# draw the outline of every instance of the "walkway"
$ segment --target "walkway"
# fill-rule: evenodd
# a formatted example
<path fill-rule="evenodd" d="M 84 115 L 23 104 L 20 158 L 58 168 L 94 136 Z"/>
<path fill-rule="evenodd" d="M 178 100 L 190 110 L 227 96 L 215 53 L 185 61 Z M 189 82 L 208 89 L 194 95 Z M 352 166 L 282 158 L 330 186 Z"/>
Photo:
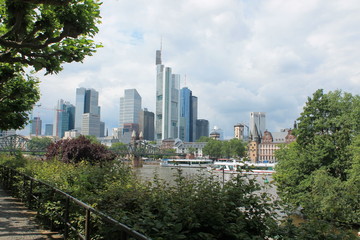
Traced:
<path fill-rule="evenodd" d="M 0 240 L 15 240 L 24 239 L 29 240 L 34 239 L 38 240 L 55 239 L 63 239 L 57 234 L 52 232 L 41 230 L 37 225 L 34 220 L 36 213 L 28 210 L 22 202 L 12 197 L 8 194 L 0 187 Z"/>

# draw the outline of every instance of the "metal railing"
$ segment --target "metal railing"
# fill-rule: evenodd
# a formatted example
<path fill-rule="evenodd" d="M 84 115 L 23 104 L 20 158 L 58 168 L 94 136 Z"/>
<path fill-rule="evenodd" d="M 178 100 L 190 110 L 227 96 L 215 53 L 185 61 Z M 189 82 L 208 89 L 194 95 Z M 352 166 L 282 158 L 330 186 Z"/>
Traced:
<path fill-rule="evenodd" d="M 0 182 L 5 190 L 10 190 L 15 196 L 20 198 L 32 209 L 37 210 L 39 215 L 49 223 L 50 227 L 62 232 L 65 239 L 73 238 L 75 237 L 85 240 L 94 239 L 113 239 L 126 240 L 130 239 L 143 240 L 149 240 L 151 239 L 133 230 L 127 226 L 119 222 L 107 215 L 99 211 L 68 194 L 50 185 L 11 168 L 0 165 Z"/>

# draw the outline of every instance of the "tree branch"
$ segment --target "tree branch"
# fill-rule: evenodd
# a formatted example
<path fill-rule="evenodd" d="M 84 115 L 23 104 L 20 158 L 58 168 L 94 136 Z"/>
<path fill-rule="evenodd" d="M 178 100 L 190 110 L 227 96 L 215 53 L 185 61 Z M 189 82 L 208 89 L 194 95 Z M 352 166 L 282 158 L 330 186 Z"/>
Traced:
<path fill-rule="evenodd" d="M 34 4 L 41 4 L 50 5 L 63 6 L 67 5 L 72 1 L 70 0 L 16 0 L 14 1 L 27 3 Z"/>

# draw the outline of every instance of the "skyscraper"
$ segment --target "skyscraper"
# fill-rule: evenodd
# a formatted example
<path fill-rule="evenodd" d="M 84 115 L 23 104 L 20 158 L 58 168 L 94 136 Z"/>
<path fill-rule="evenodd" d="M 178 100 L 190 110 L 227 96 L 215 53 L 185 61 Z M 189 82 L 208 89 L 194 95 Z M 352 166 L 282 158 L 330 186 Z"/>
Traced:
<path fill-rule="evenodd" d="M 179 134 L 179 138 L 184 141 L 188 142 L 192 142 L 195 141 L 196 137 L 196 131 L 197 109 L 197 97 L 192 95 L 192 91 L 186 87 L 185 87 L 180 90 L 180 115 Z"/>
<path fill-rule="evenodd" d="M 53 124 L 45 124 L 45 134 L 43 135 L 48 136 L 52 136 L 53 134 Z"/>
<path fill-rule="evenodd" d="M 204 119 L 199 119 L 197 120 L 196 121 L 196 139 L 194 140 L 198 140 L 201 136 L 209 137 L 209 121 Z"/>
<path fill-rule="evenodd" d="M 33 135 L 37 135 L 35 136 L 41 135 L 42 131 L 42 119 L 41 121 L 40 117 L 34 117 L 31 123 L 31 134 Z"/>
<path fill-rule="evenodd" d="M 191 142 L 197 141 L 196 140 L 196 133 L 197 135 L 196 128 L 197 128 L 196 123 L 198 116 L 197 117 L 198 109 L 198 98 L 196 96 L 192 96 L 192 105 L 191 124 L 191 135 L 192 133 Z"/>
<path fill-rule="evenodd" d="M 266 129 L 266 125 L 265 113 L 263 112 L 251 112 L 250 115 L 250 122 L 249 126 L 250 132 L 250 139 L 254 141 L 260 141 L 261 138 Z"/>
<path fill-rule="evenodd" d="M 125 89 L 124 92 L 124 97 L 120 97 L 120 117 L 119 126 L 122 130 L 124 128 L 124 124 L 131 123 L 135 124 L 139 124 L 139 116 L 141 109 L 141 103 L 142 99 L 136 89 Z"/>
<path fill-rule="evenodd" d="M 143 133 L 143 139 L 146 140 L 154 140 L 154 113 L 149 111 L 145 108 L 140 112 L 139 123 L 139 131 Z"/>
<path fill-rule="evenodd" d="M 76 100 L 75 123 L 75 129 L 79 132 L 84 135 L 93 135 L 99 138 L 100 134 L 100 106 L 98 106 L 98 93 L 96 90 L 92 89 L 80 88 L 76 88 Z M 84 123 L 85 125 L 86 129 L 82 129 Z"/>
<path fill-rule="evenodd" d="M 180 117 L 179 134 L 179 138 L 184 141 L 187 142 L 192 142 L 192 92 L 189 88 L 185 87 L 180 90 Z"/>
<path fill-rule="evenodd" d="M 156 65 L 157 69 L 156 88 L 156 104 L 155 127 L 155 136 L 156 140 L 161 140 L 169 138 L 177 138 L 179 130 L 179 103 L 180 75 L 172 73 L 172 68 L 163 66 L 161 59 L 161 50 L 156 50 Z"/>
<path fill-rule="evenodd" d="M 65 130 L 66 131 L 74 129 L 75 117 L 75 106 L 70 103 L 60 99 L 58 102 L 57 107 L 55 113 L 55 115 L 53 127 L 53 136 L 57 136 L 61 138 L 64 137 Z"/>

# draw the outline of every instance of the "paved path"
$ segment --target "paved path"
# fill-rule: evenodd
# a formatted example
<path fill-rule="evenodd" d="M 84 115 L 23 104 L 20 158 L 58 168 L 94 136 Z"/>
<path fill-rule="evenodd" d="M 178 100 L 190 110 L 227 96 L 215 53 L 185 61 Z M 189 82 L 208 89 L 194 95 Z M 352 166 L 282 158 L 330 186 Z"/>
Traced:
<path fill-rule="evenodd" d="M 34 239 L 38 240 L 55 239 L 63 239 L 55 233 L 47 231 L 41 230 L 37 225 L 34 220 L 36 213 L 28 210 L 20 201 L 12 197 L 8 194 L 0 187 L 0 240 L 14 240 L 23 239 L 30 240 Z"/>

